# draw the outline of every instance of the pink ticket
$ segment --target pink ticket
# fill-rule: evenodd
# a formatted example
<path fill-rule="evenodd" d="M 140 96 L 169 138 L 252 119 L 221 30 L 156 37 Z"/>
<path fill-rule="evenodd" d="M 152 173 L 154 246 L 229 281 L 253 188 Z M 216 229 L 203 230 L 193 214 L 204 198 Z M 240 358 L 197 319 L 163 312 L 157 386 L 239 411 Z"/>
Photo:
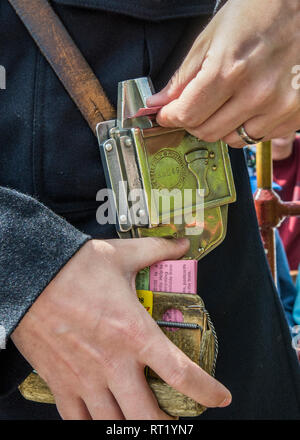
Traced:
<path fill-rule="evenodd" d="M 188 293 L 193 294 L 197 293 L 197 260 L 171 260 L 169 261 L 161 261 L 155 264 L 150 267 L 150 290 L 156 292 Z"/>
<path fill-rule="evenodd" d="M 158 113 L 158 111 L 163 107 L 161 106 L 156 106 L 154 107 L 150 107 L 140 108 L 136 114 L 132 116 L 132 118 L 136 118 L 137 117 L 153 115 Z"/>

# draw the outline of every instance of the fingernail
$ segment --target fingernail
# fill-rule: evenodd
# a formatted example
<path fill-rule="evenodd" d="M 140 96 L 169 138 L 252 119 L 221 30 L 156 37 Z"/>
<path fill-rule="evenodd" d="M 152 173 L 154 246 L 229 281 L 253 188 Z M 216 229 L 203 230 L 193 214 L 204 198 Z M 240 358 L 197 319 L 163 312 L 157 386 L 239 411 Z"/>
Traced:
<path fill-rule="evenodd" d="M 158 95 L 156 94 L 154 95 L 153 95 L 148 98 L 147 97 L 146 104 L 149 108 L 150 107 L 154 105 L 155 105 L 155 103 L 157 100 L 156 96 Z"/>
<path fill-rule="evenodd" d="M 230 405 L 232 401 L 232 397 L 231 396 L 226 398 L 225 398 L 223 402 L 219 405 L 217 406 L 221 408 L 222 407 L 226 407 Z"/>

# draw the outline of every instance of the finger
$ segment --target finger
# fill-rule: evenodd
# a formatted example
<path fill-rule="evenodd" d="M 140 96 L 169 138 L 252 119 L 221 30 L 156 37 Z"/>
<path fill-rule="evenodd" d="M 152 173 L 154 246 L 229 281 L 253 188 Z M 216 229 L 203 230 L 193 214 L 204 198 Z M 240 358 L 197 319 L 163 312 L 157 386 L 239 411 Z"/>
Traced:
<path fill-rule="evenodd" d="M 300 125 L 300 115 L 298 111 L 291 114 L 285 115 L 275 114 L 275 112 L 271 114 L 268 112 L 266 114 L 254 117 L 248 120 L 243 125 L 249 136 L 254 139 L 263 139 L 260 141 L 266 141 L 278 137 L 283 137 L 290 134 L 290 133 L 299 129 Z M 233 148 L 240 148 L 246 145 L 235 130 L 221 139 Z"/>
<path fill-rule="evenodd" d="M 55 401 L 57 409 L 61 417 L 65 420 L 91 420 L 92 418 L 84 402 L 79 396 L 65 395 L 55 394 Z"/>
<path fill-rule="evenodd" d="M 229 100 L 233 94 L 234 90 L 231 86 L 221 87 L 222 82 L 218 78 L 218 70 L 213 63 L 209 63 L 203 66 L 201 71 L 189 82 L 179 97 L 163 107 L 159 112 L 157 116 L 157 122 L 162 126 L 193 128 L 197 127 L 202 124 Z"/>
<path fill-rule="evenodd" d="M 178 98 L 186 86 L 197 74 L 202 67 L 209 45 L 209 39 L 206 38 L 205 33 L 202 33 L 195 41 L 190 51 L 179 68 L 170 79 L 168 83 L 160 92 L 153 95 L 147 99 L 147 106 L 160 106 L 165 105 L 177 98 Z"/>
<path fill-rule="evenodd" d="M 104 388 L 99 392 L 93 391 L 87 395 L 83 396 L 86 406 L 93 420 L 124 420 L 124 416 L 116 400 L 109 389 Z"/>
<path fill-rule="evenodd" d="M 195 128 L 189 128 L 188 130 L 190 133 L 198 138 L 207 142 L 216 142 L 235 131 L 237 127 L 241 126 L 244 122 L 253 118 L 255 114 L 255 112 L 248 109 L 247 102 L 243 99 L 237 99 L 233 97 L 228 101 L 216 112 L 202 124 Z"/>
<path fill-rule="evenodd" d="M 270 139 L 289 136 L 294 132 L 298 131 L 300 127 L 300 114 L 298 114 L 281 124 L 274 128 L 270 134 Z"/>
<path fill-rule="evenodd" d="M 139 270 L 151 265 L 157 261 L 173 259 L 178 259 L 186 253 L 190 244 L 187 239 L 168 239 L 153 237 L 148 238 L 141 238 L 128 240 L 124 241 L 120 240 L 121 244 L 118 244 L 118 251 L 123 251 L 128 253 L 128 258 L 122 260 L 123 268 L 126 270 Z"/>
<path fill-rule="evenodd" d="M 200 403 L 208 407 L 223 407 L 229 405 L 231 401 L 231 394 L 224 386 L 202 369 L 187 356 L 165 336 L 163 332 L 156 325 L 157 331 L 153 331 L 147 342 L 139 353 L 139 359 L 151 368 L 167 383 L 173 388 Z"/>
<path fill-rule="evenodd" d="M 273 129 L 266 115 L 255 117 L 249 120 L 243 124 L 245 130 L 249 137 L 253 139 L 257 139 L 257 142 L 269 140 L 270 139 L 270 135 Z M 245 146 L 248 143 L 242 139 L 235 129 L 229 134 L 221 139 L 226 143 L 233 148 L 240 148 Z"/>
<path fill-rule="evenodd" d="M 121 408 L 126 419 L 131 420 L 141 420 L 145 419 L 152 420 L 172 420 L 173 418 L 161 410 L 158 405 L 157 401 L 146 380 L 143 365 L 138 365 L 133 363 L 129 366 L 127 361 L 122 370 L 122 374 L 108 381 L 110 389 Z"/>

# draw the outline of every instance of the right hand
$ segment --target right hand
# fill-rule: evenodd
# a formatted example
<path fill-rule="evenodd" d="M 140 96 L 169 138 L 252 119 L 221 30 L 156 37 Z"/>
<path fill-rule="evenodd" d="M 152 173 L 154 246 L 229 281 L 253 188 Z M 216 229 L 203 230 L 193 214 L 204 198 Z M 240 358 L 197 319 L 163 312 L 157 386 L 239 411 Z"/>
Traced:
<path fill-rule="evenodd" d="M 137 299 L 135 284 L 136 273 L 141 269 L 161 260 L 180 258 L 188 249 L 188 241 L 154 238 L 124 240 L 90 240 L 75 254 L 50 283 L 27 312 L 12 335 L 13 342 L 28 361 L 49 386 L 54 396 L 59 413 L 65 419 L 172 419 L 160 409 L 144 375 L 144 368 L 147 364 L 169 385 L 207 407 L 227 406 L 231 399 L 229 391 L 192 361 L 167 338 Z"/>

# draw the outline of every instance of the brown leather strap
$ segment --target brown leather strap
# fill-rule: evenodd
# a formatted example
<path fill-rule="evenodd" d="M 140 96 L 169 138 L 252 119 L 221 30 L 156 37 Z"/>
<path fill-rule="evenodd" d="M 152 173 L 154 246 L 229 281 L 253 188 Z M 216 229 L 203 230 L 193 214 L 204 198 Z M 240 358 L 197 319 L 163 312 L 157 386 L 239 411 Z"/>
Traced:
<path fill-rule="evenodd" d="M 75 103 L 95 134 L 96 123 L 115 118 L 115 112 L 98 80 L 79 50 L 74 43 L 63 24 L 54 11 L 47 0 L 8 0 L 19 16 L 44 55 L 54 70 Z"/>

